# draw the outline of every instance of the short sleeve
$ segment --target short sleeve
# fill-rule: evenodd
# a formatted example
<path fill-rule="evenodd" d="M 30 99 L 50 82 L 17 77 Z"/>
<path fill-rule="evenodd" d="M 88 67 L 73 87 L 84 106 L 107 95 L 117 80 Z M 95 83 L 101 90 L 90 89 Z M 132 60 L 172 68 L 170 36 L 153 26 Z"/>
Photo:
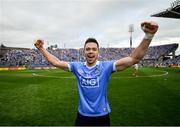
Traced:
<path fill-rule="evenodd" d="M 82 63 L 80 62 L 69 62 L 68 65 L 69 71 L 75 73 L 77 69 L 81 66 Z"/>
<path fill-rule="evenodd" d="M 117 61 L 114 61 L 113 64 L 113 71 L 117 71 L 116 66 Z"/>
<path fill-rule="evenodd" d="M 73 72 L 74 70 L 74 62 L 69 62 L 68 64 L 68 68 L 70 72 Z"/>
<path fill-rule="evenodd" d="M 104 70 L 105 68 L 105 73 L 108 75 L 112 75 L 110 74 L 116 71 L 116 66 L 115 68 L 116 61 L 103 61 L 102 63 Z"/>

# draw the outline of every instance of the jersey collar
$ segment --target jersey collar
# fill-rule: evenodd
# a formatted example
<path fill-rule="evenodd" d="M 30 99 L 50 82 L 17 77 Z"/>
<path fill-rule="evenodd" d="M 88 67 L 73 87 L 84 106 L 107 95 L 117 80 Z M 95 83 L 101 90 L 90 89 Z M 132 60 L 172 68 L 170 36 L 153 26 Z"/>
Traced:
<path fill-rule="evenodd" d="M 96 64 L 91 67 L 88 66 L 86 61 L 85 63 L 84 61 L 84 65 L 89 69 L 91 69 L 98 65 L 99 65 L 100 62 L 98 61 L 96 61 Z"/>

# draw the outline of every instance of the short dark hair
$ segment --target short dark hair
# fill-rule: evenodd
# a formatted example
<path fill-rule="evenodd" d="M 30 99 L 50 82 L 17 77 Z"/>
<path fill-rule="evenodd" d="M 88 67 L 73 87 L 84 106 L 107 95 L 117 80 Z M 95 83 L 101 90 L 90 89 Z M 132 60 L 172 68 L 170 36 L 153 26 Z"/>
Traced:
<path fill-rule="evenodd" d="M 88 38 L 85 42 L 84 47 L 85 49 L 86 44 L 89 43 L 96 43 L 99 50 L 99 45 L 98 41 L 94 38 Z"/>

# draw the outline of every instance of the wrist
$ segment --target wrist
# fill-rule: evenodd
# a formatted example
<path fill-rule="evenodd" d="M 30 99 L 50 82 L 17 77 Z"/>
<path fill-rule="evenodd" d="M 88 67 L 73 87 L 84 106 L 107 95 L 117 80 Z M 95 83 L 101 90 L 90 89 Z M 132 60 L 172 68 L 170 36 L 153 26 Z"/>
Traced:
<path fill-rule="evenodd" d="M 151 40 L 153 39 L 154 35 L 155 34 L 149 33 L 145 33 L 144 39 Z"/>

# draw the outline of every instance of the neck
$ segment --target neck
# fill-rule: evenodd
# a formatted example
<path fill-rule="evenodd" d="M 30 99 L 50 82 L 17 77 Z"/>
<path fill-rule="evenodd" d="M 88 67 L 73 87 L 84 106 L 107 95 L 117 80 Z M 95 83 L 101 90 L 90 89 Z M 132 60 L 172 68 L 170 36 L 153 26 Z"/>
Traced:
<path fill-rule="evenodd" d="M 89 67 L 91 67 L 95 65 L 97 61 L 93 62 L 95 63 L 90 63 L 86 62 L 86 65 Z"/>

